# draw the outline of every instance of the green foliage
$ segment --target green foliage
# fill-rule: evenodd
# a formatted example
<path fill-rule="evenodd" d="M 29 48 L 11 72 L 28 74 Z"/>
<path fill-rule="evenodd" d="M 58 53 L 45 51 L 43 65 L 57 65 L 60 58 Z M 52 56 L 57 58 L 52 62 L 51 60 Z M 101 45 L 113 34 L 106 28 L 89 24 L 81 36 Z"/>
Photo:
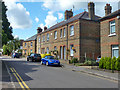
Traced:
<path fill-rule="evenodd" d="M 103 68 L 106 69 L 106 64 L 108 63 L 106 63 L 108 59 L 108 57 L 105 57 L 103 61 Z"/>
<path fill-rule="evenodd" d="M 8 51 L 7 45 L 3 45 L 3 54 L 6 55 L 8 54 L 7 50 Z"/>
<path fill-rule="evenodd" d="M 9 40 L 13 40 L 12 29 L 12 27 L 10 27 L 10 23 L 8 21 L 6 13 L 7 9 L 3 1 L 2 4 L 2 45 L 7 44 L 7 43 Z"/>
<path fill-rule="evenodd" d="M 78 63 L 78 58 L 74 58 L 76 57 L 72 58 L 73 59 L 69 62 L 72 63 Z"/>
<path fill-rule="evenodd" d="M 24 50 L 20 49 L 19 48 L 18 53 L 22 53 L 22 51 Z"/>
<path fill-rule="evenodd" d="M 104 62 L 104 57 L 102 57 L 99 62 L 99 68 L 103 68 Z"/>
<path fill-rule="evenodd" d="M 110 71 L 111 67 L 111 58 L 109 56 L 106 61 L 106 69 L 109 69 Z"/>
<path fill-rule="evenodd" d="M 119 71 L 120 71 L 120 56 L 119 56 L 116 61 L 115 64 L 115 69 Z"/>
<path fill-rule="evenodd" d="M 112 61 L 111 59 L 111 70 L 115 70 L 115 67 L 116 57 L 113 57 Z"/>
<path fill-rule="evenodd" d="M 15 51 L 20 48 L 20 41 L 17 39 L 13 39 L 15 40 L 11 40 L 5 45 L 3 45 L 3 54 L 6 55 L 10 55 L 12 52 L 14 48 L 14 52 Z"/>

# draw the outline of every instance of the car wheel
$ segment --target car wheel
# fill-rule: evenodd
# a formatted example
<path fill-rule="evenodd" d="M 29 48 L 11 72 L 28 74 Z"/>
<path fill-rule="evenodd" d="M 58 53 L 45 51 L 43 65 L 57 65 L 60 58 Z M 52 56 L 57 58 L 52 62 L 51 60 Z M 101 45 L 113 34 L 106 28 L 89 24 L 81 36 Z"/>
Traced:
<path fill-rule="evenodd" d="M 49 66 L 48 62 L 46 62 L 46 66 Z"/>
<path fill-rule="evenodd" d="M 41 65 L 43 65 L 43 62 L 41 60 Z"/>
<path fill-rule="evenodd" d="M 29 58 L 27 58 L 27 61 L 29 61 Z"/>

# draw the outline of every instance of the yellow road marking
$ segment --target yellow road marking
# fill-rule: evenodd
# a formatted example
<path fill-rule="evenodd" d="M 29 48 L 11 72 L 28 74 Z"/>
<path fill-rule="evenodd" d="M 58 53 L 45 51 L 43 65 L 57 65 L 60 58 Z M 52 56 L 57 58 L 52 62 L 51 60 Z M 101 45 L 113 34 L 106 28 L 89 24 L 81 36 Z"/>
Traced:
<path fill-rule="evenodd" d="M 11 67 L 10 69 L 13 73 L 13 74 L 16 78 L 18 82 L 21 87 L 22 88 L 24 89 L 22 90 L 25 90 L 23 85 L 22 84 L 19 79 L 13 71 Z"/>
<path fill-rule="evenodd" d="M 16 78 L 22 89 L 23 88 L 23 90 L 26 90 L 24 89 L 26 87 L 29 90 L 31 89 L 26 84 L 20 76 L 16 71 L 14 68 L 10 68 L 10 69 L 13 73 Z M 19 79 L 21 79 L 19 80 Z M 25 85 L 23 86 L 23 85 Z M 19 78 L 18 78 L 19 77 Z M 21 80 L 21 81 L 20 81 Z M 22 82 L 22 83 L 21 82 Z M 24 86 L 25 86 L 25 87 Z"/>
<path fill-rule="evenodd" d="M 25 87 L 29 90 L 31 90 L 29 88 L 20 76 L 16 71 L 14 68 L 13 69 L 16 73 L 17 75 L 20 79 Z"/>

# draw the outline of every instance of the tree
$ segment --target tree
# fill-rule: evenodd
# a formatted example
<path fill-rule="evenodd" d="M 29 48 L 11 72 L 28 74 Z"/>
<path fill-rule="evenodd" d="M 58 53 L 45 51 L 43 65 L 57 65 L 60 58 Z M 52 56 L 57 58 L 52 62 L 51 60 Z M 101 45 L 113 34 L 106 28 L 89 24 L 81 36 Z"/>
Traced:
<path fill-rule="evenodd" d="M 5 45 L 3 45 L 3 54 L 5 55 L 9 55 L 14 51 L 12 50 L 17 51 L 15 50 L 20 49 L 20 43 L 19 39 L 13 39 L 15 40 L 11 40 Z"/>
<path fill-rule="evenodd" d="M 3 1 L 2 4 L 2 45 L 7 44 L 7 43 L 9 40 L 13 40 L 13 34 L 12 36 L 13 31 L 12 33 L 12 27 L 11 27 L 9 22 L 8 21 L 6 13 L 7 9 L 7 8 L 4 3 Z"/>

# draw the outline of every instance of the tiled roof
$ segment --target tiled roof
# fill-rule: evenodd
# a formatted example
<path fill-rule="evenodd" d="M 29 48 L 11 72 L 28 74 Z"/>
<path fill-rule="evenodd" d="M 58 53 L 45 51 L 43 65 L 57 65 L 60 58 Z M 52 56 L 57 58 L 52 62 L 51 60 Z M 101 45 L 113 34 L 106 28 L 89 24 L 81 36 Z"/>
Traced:
<path fill-rule="evenodd" d="M 85 11 L 81 13 L 74 16 L 67 20 L 65 20 L 61 22 L 54 25 L 43 32 L 42 33 L 52 30 L 59 27 L 67 24 L 74 21 L 79 19 L 79 18 L 83 19 L 90 20 L 88 13 L 89 15 L 89 13 Z M 98 21 L 100 17 L 101 19 L 101 17 L 95 15 L 95 20 L 93 21 Z"/>
<path fill-rule="evenodd" d="M 37 39 L 37 34 L 35 34 L 35 35 L 25 40 L 26 41 L 32 41 Z"/>
<path fill-rule="evenodd" d="M 112 18 L 117 16 L 120 15 L 120 9 L 116 11 L 107 15 L 108 16 L 105 16 L 100 19 L 101 21 L 104 20 Z"/>

